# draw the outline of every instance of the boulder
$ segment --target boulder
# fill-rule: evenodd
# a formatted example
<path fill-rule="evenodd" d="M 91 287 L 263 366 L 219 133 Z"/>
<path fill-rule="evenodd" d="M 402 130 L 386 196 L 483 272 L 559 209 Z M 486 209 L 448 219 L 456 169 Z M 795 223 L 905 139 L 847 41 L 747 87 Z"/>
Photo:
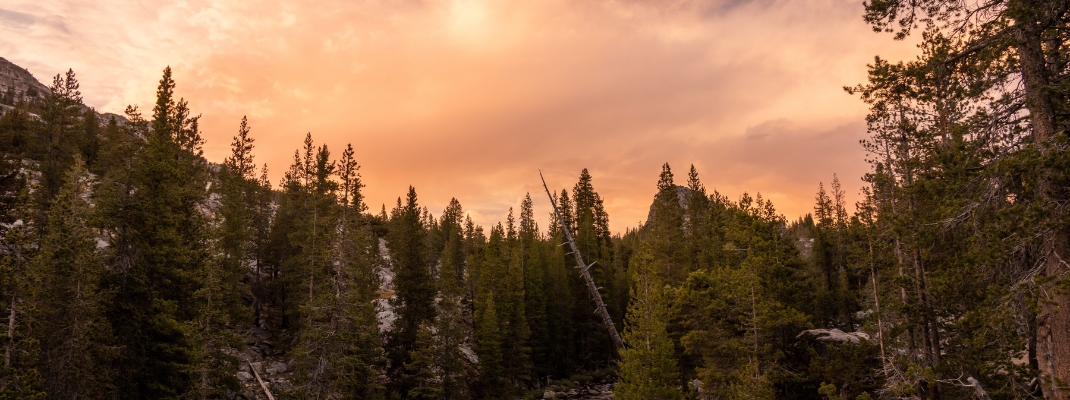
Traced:
<path fill-rule="evenodd" d="M 266 370 L 265 370 L 267 374 L 272 374 L 272 375 L 281 373 L 288 372 L 290 369 L 289 365 L 283 362 L 273 362 L 268 366 Z"/>
<path fill-rule="evenodd" d="M 254 379 L 252 375 L 250 373 L 242 371 L 238 371 L 240 372 L 237 372 L 236 376 L 240 381 L 244 382 L 248 382 L 253 380 Z"/>
<path fill-rule="evenodd" d="M 272 337 L 271 333 L 261 328 L 257 327 L 252 327 L 249 332 L 250 334 L 258 339 L 262 340 L 266 340 Z"/>
<path fill-rule="evenodd" d="M 275 389 L 281 392 L 288 392 L 293 389 L 292 384 L 288 381 L 284 379 L 279 379 L 274 381 L 273 381 L 271 385 L 273 389 Z"/>
<path fill-rule="evenodd" d="M 848 343 L 858 344 L 862 341 L 869 341 L 869 335 L 863 332 L 844 332 L 838 329 L 832 328 L 834 329 L 813 329 L 804 331 L 797 336 L 798 339 L 804 336 L 810 336 L 819 341 L 825 342 Z"/>

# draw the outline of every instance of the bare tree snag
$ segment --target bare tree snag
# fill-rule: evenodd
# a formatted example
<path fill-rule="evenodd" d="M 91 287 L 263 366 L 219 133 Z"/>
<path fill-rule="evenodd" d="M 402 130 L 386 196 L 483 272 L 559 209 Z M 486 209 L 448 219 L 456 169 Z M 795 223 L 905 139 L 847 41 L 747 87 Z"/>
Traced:
<path fill-rule="evenodd" d="M 595 283 L 589 273 L 589 269 L 593 264 L 586 264 L 582 258 L 582 256 L 558 208 L 555 200 L 553 196 L 550 192 L 543 176 L 540 170 L 540 178 L 553 207 L 556 216 L 561 225 L 562 230 L 571 248 L 572 252 L 576 259 L 578 267 L 592 298 L 596 304 L 596 311 L 601 317 L 614 343 L 615 347 L 619 350 L 624 348 L 622 340 L 609 314 L 602 298 Z"/>
<path fill-rule="evenodd" d="M 275 400 L 273 396 L 269 390 L 267 386 L 262 380 L 255 366 L 250 362 L 249 365 L 256 379 L 266 395 L 269 400 Z"/>
<path fill-rule="evenodd" d="M 991 398 L 983 388 L 980 382 L 973 377 L 971 375 L 967 380 L 974 389 L 975 391 L 975 396 L 973 397 L 983 400 L 992 400 Z"/>

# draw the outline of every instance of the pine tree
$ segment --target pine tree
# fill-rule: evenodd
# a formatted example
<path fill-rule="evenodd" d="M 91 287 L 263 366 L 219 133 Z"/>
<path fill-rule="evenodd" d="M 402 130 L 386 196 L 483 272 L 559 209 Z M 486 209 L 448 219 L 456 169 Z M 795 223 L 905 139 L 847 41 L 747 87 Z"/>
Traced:
<path fill-rule="evenodd" d="M 269 249 L 271 234 L 271 226 L 274 214 L 273 204 L 276 197 L 268 176 L 268 170 L 267 165 L 263 163 L 252 201 L 254 210 L 252 223 L 254 228 L 253 245 L 253 278 L 251 290 L 253 298 L 253 309 L 254 325 L 263 326 L 263 318 L 262 311 L 270 297 L 269 285 L 272 279 L 272 269 L 270 263 L 271 255 Z"/>
<path fill-rule="evenodd" d="M 531 374 L 531 348 L 529 343 L 531 332 L 525 306 L 525 297 L 524 270 L 526 266 L 523 252 L 519 248 L 518 241 L 514 239 L 508 266 L 507 265 L 499 292 L 501 300 L 496 303 L 501 311 L 499 319 L 503 327 L 503 351 L 511 355 L 505 362 L 505 369 L 509 377 L 516 381 L 527 383 L 533 381 Z"/>
<path fill-rule="evenodd" d="M 65 174 L 73 162 L 73 155 L 80 150 L 78 146 L 86 132 L 82 123 L 82 100 L 78 82 L 73 71 L 69 69 L 64 75 L 57 74 L 53 79 L 50 92 L 45 98 L 41 112 L 41 122 L 38 126 L 38 130 L 31 144 L 33 158 L 40 160 L 41 188 L 39 202 L 42 206 L 42 212 L 47 211 L 47 206 L 62 186 Z"/>
<path fill-rule="evenodd" d="M 1070 394 L 1059 381 L 1070 382 L 1070 312 L 1070 297 L 1063 291 L 1037 304 L 1025 292 L 1048 291 L 1064 282 L 1067 249 L 1065 212 L 1053 199 L 1066 197 L 1066 166 L 1070 164 L 1062 135 L 1067 123 L 1060 110 L 1067 109 L 1067 81 L 1067 51 L 1060 38 L 1068 23 L 1066 2 L 1034 1 L 995 1 L 976 5 L 936 0 L 915 3 L 896 1 L 867 4 L 865 18 L 876 30 L 894 32 L 898 40 L 921 28 L 921 53 L 915 61 L 892 63 L 879 58 L 871 65 L 869 83 L 850 89 L 870 105 L 870 138 L 864 144 L 871 155 L 872 173 L 867 176 L 882 214 L 876 225 L 892 245 L 890 274 L 902 283 L 887 299 L 902 304 L 903 345 L 920 355 L 913 360 L 899 360 L 936 375 L 902 385 L 933 399 L 962 389 L 940 383 L 962 369 L 961 364 L 1006 364 L 1006 353 L 1026 352 L 1027 370 L 996 367 L 976 378 L 989 389 L 996 382 L 1028 382 L 1038 375 L 1044 398 L 1067 399 Z M 963 353 L 942 348 L 946 343 L 989 343 L 988 351 Z M 1022 397 L 1035 388 L 1016 384 L 1005 395 Z M 940 321 L 970 322 L 973 327 L 948 326 Z"/>
<path fill-rule="evenodd" d="M 590 268 L 591 275 L 597 285 L 603 289 L 601 294 L 610 306 L 616 304 L 612 299 L 626 297 L 626 289 L 616 287 L 613 268 L 612 241 L 608 225 L 608 217 L 603 206 L 603 201 L 592 185 L 592 177 L 584 168 L 573 190 L 573 199 L 575 222 L 572 228 L 577 245 L 586 262 L 593 264 Z M 571 281 L 574 292 L 583 294 L 576 298 L 573 320 L 577 322 L 580 330 L 579 335 L 585 339 L 581 348 L 577 349 L 584 359 L 603 360 L 613 358 L 615 351 L 612 340 L 606 332 L 604 323 L 599 316 L 591 311 L 595 309 L 595 304 L 587 292 L 586 284 L 578 274 L 573 273 Z M 614 308 L 609 312 L 619 314 L 623 310 L 618 310 Z M 596 365 L 588 365 L 589 369 Z"/>
<path fill-rule="evenodd" d="M 817 290 L 814 307 L 816 319 L 825 327 L 836 327 L 848 331 L 854 331 L 855 325 L 853 314 L 858 308 L 851 291 L 851 280 L 847 272 L 844 238 L 847 226 L 846 211 L 843 202 L 843 193 L 838 180 L 835 175 L 832 184 L 832 198 L 825 190 L 821 182 L 815 199 L 814 214 L 817 218 L 813 232 L 812 258 L 816 271 L 822 278 L 817 284 Z"/>
<path fill-rule="evenodd" d="M 217 225 L 220 251 L 218 274 L 209 278 L 217 281 L 220 290 L 213 300 L 213 312 L 220 310 L 223 325 L 251 320 L 250 307 L 243 299 L 249 296 L 250 288 L 242 282 L 248 274 L 255 255 L 255 241 L 256 227 L 254 223 L 259 186 L 252 152 L 254 139 L 249 136 L 248 120 L 243 116 L 238 132 L 231 145 L 231 155 L 225 159 L 219 174 L 218 192 L 220 196 L 217 214 L 220 220 Z"/>
<path fill-rule="evenodd" d="M 664 268 L 662 273 L 667 284 L 676 285 L 684 281 L 688 269 L 685 248 L 684 250 L 683 210 L 681 204 L 681 191 L 674 183 L 670 166 L 667 163 L 663 165 L 657 186 L 658 191 L 655 196 L 654 205 L 647 225 L 651 227 L 651 235 L 655 245 L 652 249 L 655 253 L 655 257 L 667 261 L 662 264 Z"/>
<path fill-rule="evenodd" d="M 241 339 L 236 328 L 242 323 L 252 319 L 251 309 L 244 299 L 248 297 L 251 291 L 244 281 L 249 272 L 248 263 L 252 251 L 254 205 L 258 183 L 255 179 L 255 166 L 252 154 L 253 138 L 249 137 L 248 121 L 244 116 L 231 146 L 232 153 L 225 160 L 217 176 L 216 191 L 219 195 L 219 205 L 214 214 L 218 221 L 212 221 L 217 255 L 207 263 L 202 293 L 205 303 L 199 323 L 201 347 L 198 370 L 198 389 L 202 397 L 215 397 L 237 389 L 239 383 L 229 372 L 237 368 L 238 360 L 223 350 L 232 347 L 239 347 Z"/>
<path fill-rule="evenodd" d="M 625 400 L 636 399 L 683 399 L 683 394 L 680 390 L 676 363 L 674 357 L 673 343 L 669 338 L 667 330 L 669 316 L 668 303 L 663 293 L 664 287 L 658 273 L 652 252 L 648 245 L 632 259 L 633 280 L 632 297 L 629 307 L 624 335 L 625 348 L 620 351 L 620 381 L 614 391 L 615 396 Z"/>
<path fill-rule="evenodd" d="M 433 341 L 430 327 L 422 324 L 418 329 L 413 348 L 409 356 L 409 361 L 405 364 L 402 379 L 411 386 L 403 397 L 407 399 L 420 400 L 430 400 L 439 399 L 443 391 L 434 370 L 434 362 Z"/>
<path fill-rule="evenodd" d="M 526 194 L 521 204 L 519 239 L 519 256 L 523 263 L 524 307 L 526 314 L 526 322 L 530 329 L 529 343 L 533 373 L 536 380 L 550 374 L 551 369 L 550 348 L 554 344 L 550 342 L 549 324 L 546 307 L 548 301 L 546 297 L 546 281 L 547 267 L 538 227 L 534 220 L 533 203 L 530 195 Z"/>
<path fill-rule="evenodd" d="M 337 217 L 337 244 L 334 251 L 323 263 L 333 268 L 319 270 L 320 279 L 309 283 L 312 296 L 302 310 L 308 316 L 299 337 L 299 345 L 293 350 L 296 373 L 297 395 L 309 398 L 382 398 L 383 394 L 377 378 L 381 350 L 373 301 L 377 296 L 378 280 L 374 270 L 377 259 L 377 243 L 367 224 L 358 165 L 351 145 L 347 147 L 339 161 L 337 172 L 340 210 L 330 214 Z"/>
<path fill-rule="evenodd" d="M 498 399 L 505 395 L 505 380 L 502 369 L 503 363 L 502 340 L 493 292 L 486 291 L 482 304 L 477 306 L 476 334 L 477 352 L 479 357 L 481 398 L 490 399 Z"/>
<path fill-rule="evenodd" d="M 441 291 L 445 294 L 460 294 L 463 288 L 463 282 L 465 274 L 464 229 L 464 214 L 462 206 L 456 198 L 452 198 L 449 204 L 443 212 L 439 225 L 440 233 L 443 244 L 440 257 L 439 283 Z"/>
<path fill-rule="evenodd" d="M 117 353 L 110 326 L 104 316 L 105 298 L 99 283 L 104 271 L 104 265 L 97 252 L 94 235 L 87 223 L 93 219 L 90 205 L 84 200 L 89 188 L 88 176 L 79 156 L 75 155 L 74 167 L 67 174 L 66 183 L 60 188 L 49 210 L 47 232 L 41 241 L 41 248 L 31 265 L 29 290 L 28 323 L 44 351 L 42 363 L 48 398 L 105 398 L 114 396 L 112 363 Z"/>
<path fill-rule="evenodd" d="M 123 237 L 115 239 L 117 264 L 108 280 L 110 291 L 115 294 L 108 315 L 118 343 L 122 343 L 118 390 L 133 397 L 173 398 L 185 394 L 191 387 L 191 367 L 197 353 L 192 323 L 201 311 L 202 302 L 191 299 L 191 294 L 200 293 L 207 258 L 205 221 L 199 207 L 205 197 L 207 171 L 200 147 L 203 141 L 199 134 L 197 117 L 190 117 L 186 101 L 174 99 L 174 82 L 171 78 L 171 69 L 166 68 L 159 85 L 154 113 L 143 151 L 133 161 L 124 197 L 108 199 L 128 203 L 105 206 L 124 210 L 105 223 Z"/>
<path fill-rule="evenodd" d="M 715 227 L 711 218 L 711 205 L 705 188 L 699 178 L 698 172 L 694 165 L 690 167 L 687 185 L 688 189 L 684 204 L 684 222 L 685 226 L 684 233 L 687 245 L 688 264 L 688 272 L 709 268 L 714 262 L 713 252 L 715 248 L 715 236 L 712 231 Z"/>
<path fill-rule="evenodd" d="M 439 311 L 435 321 L 435 365 L 439 371 L 441 383 L 441 399 L 464 399 L 471 398 L 468 382 L 468 362 L 462 352 L 462 346 L 466 346 L 465 342 L 465 332 L 471 322 L 471 318 L 465 318 L 460 296 L 448 294 L 443 294 L 438 309 Z"/>
<path fill-rule="evenodd" d="M 565 239 L 555 215 L 550 213 L 549 239 L 544 245 L 543 251 L 547 256 L 545 295 L 547 300 L 546 309 L 548 340 L 552 344 L 548 350 L 550 375 L 559 376 L 567 376 L 575 372 L 580 353 L 575 348 L 581 345 L 575 338 L 577 328 L 573 322 L 576 295 L 570 280 L 576 275 L 565 253 L 563 246 Z M 566 192 L 562 191 L 557 200 L 564 220 L 569 222 L 571 211 L 567 206 L 570 202 Z M 586 296 L 585 292 L 579 295 Z"/>
<path fill-rule="evenodd" d="M 806 368 L 799 365 L 793 365 L 788 353 L 798 334 L 809 327 L 809 317 L 799 310 L 806 298 L 802 282 L 803 265 L 794 247 L 781 234 L 784 224 L 783 217 L 776 214 L 771 204 L 760 197 L 753 198 L 745 193 L 738 202 L 728 205 L 723 252 L 732 254 L 723 258 L 728 261 L 710 269 L 692 272 L 673 296 L 673 319 L 678 324 L 670 328 L 678 332 L 690 368 L 701 382 L 703 392 L 711 396 L 733 396 L 740 382 L 756 379 L 767 381 L 777 389 L 776 397 L 795 390 L 794 376 L 779 371 Z M 654 260 L 667 263 L 655 253 Z"/>
<path fill-rule="evenodd" d="M 426 259 L 426 235 L 421 219 L 421 209 L 418 204 L 415 188 L 410 187 L 404 205 L 400 198 L 390 217 L 390 229 L 387 242 L 390 250 L 391 262 L 395 275 L 396 296 L 393 304 L 397 317 L 392 331 L 388 333 L 387 344 L 387 353 L 389 361 L 389 375 L 393 378 L 391 392 L 396 393 L 407 393 L 416 384 L 403 378 L 404 366 L 411 362 L 412 355 L 423 350 L 416 347 L 418 331 L 421 325 L 429 325 L 433 323 L 435 315 L 433 302 L 436 291 L 429 264 Z"/>
<path fill-rule="evenodd" d="M 21 323 L 26 320 L 26 306 L 30 282 L 29 271 L 30 263 L 36 246 L 35 239 L 39 237 L 34 226 L 26 222 L 35 213 L 29 190 L 22 188 L 8 213 L 3 217 L 16 220 L 10 226 L 0 225 L 3 230 L 2 246 L 5 250 L 0 262 L 0 293 L 3 297 L 0 302 L 3 307 L 4 325 L 0 335 L 4 348 L 3 358 L 0 364 L 0 399 L 6 400 L 27 399 L 39 400 L 45 397 L 44 377 L 40 368 L 40 344 Z M 19 175 L 19 180 L 25 179 Z"/>

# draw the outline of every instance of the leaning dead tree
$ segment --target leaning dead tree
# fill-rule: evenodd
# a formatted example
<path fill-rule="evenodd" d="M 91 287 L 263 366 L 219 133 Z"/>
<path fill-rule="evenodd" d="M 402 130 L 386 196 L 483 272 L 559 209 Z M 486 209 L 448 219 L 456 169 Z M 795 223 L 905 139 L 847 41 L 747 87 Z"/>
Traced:
<path fill-rule="evenodd" d="M 588 269 L 595 263 L 586 264 L 557 206 L 555 199 L 549 190 L 544 178 L 540 172 L 540 177 L 555 213 L 565 236 L 577 261 L 577 265 L 593 300 L 596 304 L 596 311 L 601 317 L 614 343 L 615 347 L 619 350 L 624 348 L 622 340 L 609 314 L 596 285 L 591 276 Z"/>

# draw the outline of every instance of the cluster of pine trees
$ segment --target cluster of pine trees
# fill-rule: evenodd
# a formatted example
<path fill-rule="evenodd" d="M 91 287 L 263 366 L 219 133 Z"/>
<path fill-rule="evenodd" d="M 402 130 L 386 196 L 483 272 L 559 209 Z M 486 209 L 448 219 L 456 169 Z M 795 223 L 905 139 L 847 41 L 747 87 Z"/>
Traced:
<path fill-rule="evenodd" d="M 870 105 L 869 138 L 862 142 L 872 166 L 855 213 L 848 213 L 836 178 L 829 193 L 819 186 L 814 213 L 791 223 L 780 221 L 760 201 L 729 203 L 711 195 L 712 208 L 702 205 L 701 186 L 692 183 L 680 196 L 684 217 L 677 209 L 665 169 L 652 220 L 638 232 L 641 244 L 631 266 L 635 276 L 618 392 L 628 398 L 695 396 L 702 398 L 811 398 L 815 392 L 831 399 L 896 398 L 1070 398 L 1070 282 L 1068 278 L 1070 175 L 1070 1 L 995 0 L 978 2 L 888 0 L 867 2 L 865 18 L 878 31 L 895 32 L 897 40 L 919 31 L 921 55 L 914 61 L 893 63 L 879 58 L 870 66 L 869 83 L 847 88 Z M 664 381 L 697 378 L 691 388 Z M 781 237 L 794 238 L 796 252 Z M 662 342 L 670 336 L 676 353 Z M 808 347 L 800 339 L 815 338 Z"/>
<path fill-rule="evenodd" d="M 437 219 L 419 203 L 413 188 L 389 212 L 369 213 L 353 147 L 348 146 L 338 158 L 308 135 L 276 189 L 267 179 L 267 167 L 254 164 L 254 140 L 244 117 L 223 164 L 208 163 L 202 155 L 198 119 L 174 93 L 175 84 L 167 68 L 158 88 L 157 102 L 149 118 L 131 106 L 123 119 L 102 119 L 82 103 L 73 71 L 56 77 L 49 95 L 39 101 L 16 102 L 0 118 L 3 193 L 2 308 L 5 312 L 4 357 L 0 378 L 0 398 L 223 398 L 241 394 L 240 370 L 250 328 L 273 331 L 294 371 L 292 388 L 281 395 L 299 398 L 507 398 L 581 372 L 612 365 L 617 353 L 596 315 L 585 287 L 562 248 L 560 221 L 552 219 L 546 232 L 539 229 L 529 196 L 516 214 L 486 231 L 469 219 L 455 198 Z M 576 234 L 581 250 L 599 264 L 593 269 L 617 321 L 622 319 L 627 302 L 626 260 L 616 256 L 621 245 L 610 233 L 607 214 L 586 170 L 573 190 L 558 193 L 565 225 Z"/>
<path fill-rule="evenodd" d="M 369 211 L 353 146 L 336 155 L 308 135 L 276 188 L 267 180 L 267 165 L 257 166 L 249 123 L 244 117 L 223 164 L 210 163 L 202 156 L 198 119 L 176 95 L 170 69 L 164 71 L 151 116 L 129 106 L 125 119 L 104 118 L 82 104 L 74 72 L 55 76 L 50 93 L 31 101 L 5 95 L 10 110 L 0 115 L 0 330 L 0 399 L 87 398 L 231 398 L 254 395 L 240 373 L 249 363 L 251 337 L 263 331 L 274 336 L 275 355 L 293 367 L 291 384 L 271 386 L 276 396 L 287 398 L 431 399 L 550 397 L 601 369 L 616 377 L 615 396 L 624 399 L 713 399 L 1034 398 L 1067 399 L 1070 394 L 1070 281 L 1067 277 L 1070 182 L 1070 1 L 996 0 L 982 2 L 882 0 L 867 3 L 865 18 L 878 30 L 896 32 L 899 39 L 921 30 L 921 55 L 911 62 L 874 61 L 868 83 L 849 88 L 871 106 L 868 140 L 862 141 L 872 168 L 852 214 L 838 179 L 818 187 L 813 213 L 790 222 L 760 195 L 732 199 L 706 189 L 693 165 L 680 186 L 668 164 L 663 166 L 647 222 L 616 235 L 587 169 L 572 188 L 551 194 L 558 209 L 540 229 L 530 195 L 505 220 L 486 229 L 473 223 L 456 198 L 437 216 L 421 204 L 413 187 L 388 210 Z M 618 350 L 578 269 L 587 267 L 625 344 Z M 566 228 L 589 267 L 577 265 L 566 242 Z"/>

